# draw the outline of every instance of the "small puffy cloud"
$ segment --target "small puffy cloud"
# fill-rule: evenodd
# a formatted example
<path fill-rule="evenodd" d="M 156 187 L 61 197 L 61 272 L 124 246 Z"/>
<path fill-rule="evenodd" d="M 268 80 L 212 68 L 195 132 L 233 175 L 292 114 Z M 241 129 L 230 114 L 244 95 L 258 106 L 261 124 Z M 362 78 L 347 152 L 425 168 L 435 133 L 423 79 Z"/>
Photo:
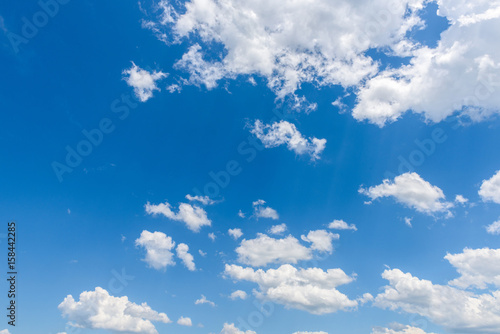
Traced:
<path fill-rule="evenodd" d="M 202 294 L 199 300 L 198 298 L 195 302 L 195 305 L 198 305 L 207 304 L 213 307 L 217 306 L 215 304 L 215 303 L 209 300 L 203 295 Z"/>
<path fill-rule="evenodd" d="M 306 311 L 315 314 L 319 314 L 332 313 L 337 311 L 355 308 L 358 304 L 356 300 L 351 300 L 345 295 L 336 289 L 336 287 L 352 282 L 354 278 L 347 275 L 340 269 L 328 269 L 326 272 L 319 268 L 298 269 L 288 264 L 282 265 L 278 268 L 265 271 L 261 269 L 256 270 L 235 265 L 226 264 L 224 274 L 225 277 L 239 281 L 247 281 L 256 283 L 260 289 L 256 293 L 259 298 L 283 305 L 287 308 L 292 308 Z"/>
<path fill-rule="evenodd" d="M 486 229 L 489 234 L 496 235 L 500 235 L 500 220 L 497 221 L 485 227 L 487 228 Z"/>
<path fill-rule="evenodd" d="M 7 329 L 3 329 L 5 330 L 0 330 L 0 334 L 10 334 L 9 330 Z M 58 333 L 61 334 L 66 334 L 64 333 Z"/>
<path fill-rule="evenodd" d="M 231 237 L 236 240 L 236 239 L 240 238 L 243 234 L 243 233 L 240 228 L 237 228 L 233 229 L 229 229 L 228 232 Z"/>
<path fill-rule="evenodd" d="M 276 210 L 272 209 L 271 207 L 265 206 L 263 205 L 266 203 L 264 200 L 260 199 L 252 203 L 253 209 L 253 216 L 257 218 L 269 218 L 275 220 L 279 219 L 279 216 Z"/>
<path fill-rule="evenodd" d="M 412 218 L 410 217 L 404 217 L 404 221 L 405 223 L 408 227 L 412 228 Z"/>
<path fill-rule="evenodd" d="M 153 321 L 167 323 L 171 322 L 165 313 L 160 313 L 150 308 L 146 303 L 138 304 L 130 302 L 126 296 L 120 297 L 111 296 L 107 291 L 97 286 L 94 291 L 85 291 L 80 294 L 80 300 L 76 302 L 72 295 L 68 295 L 58 307 L 64 317 L 67 317 L 71 324 L 75 327 L 91 329 L 100 329 L 126 333 L 157 334 Z"/>
<path fill-rule="evenodd" d="M 221 332 L 219 333 L 222 334 L 256 334 L 256 332 L 250 330 L 244 331 L 239 330 L 234 324 L 231 324 L 225 323 Z"/>
<path fill-rule="evenodd" d="M 203 257 L 204 257 L 208 254 L 207 253 L 202 251 L 203 250 L 198 250 L 199 254 Z"/>
<path fill-rule="evenodd" d="M 191 271 L 197 270 L 195 265 L 193 256 L 189 253 L 189 246 L 183 243 L 179 243 L 176 249 L 177 257 L 179 257 L 187 268 Z"/>
<path fill-rule="evenodd" d="M 483 180 L 479 192 L 479 194 L 484 202 L 489 201 L 500 204 L 500 170 L 488 180 Z"/>
<path fill-rule="evenodd" d="M 238 212 L 238 216 L 241 218 L 245 218 L 246 217 L 244 213 L 240 210 Z"/>
<path fill-rule="evenodd" d="M 272 226 L 272 227 L 268 229 L 268 233 L 278 235 L 283 234 L 287 229 L 287 228 L 286 224 L 282 223 L 282 224 Z"/>
<path fill-rule="evenodd" d="M 184 317 L 182 316 L 178 319 L 177 324 L 184 326 L 192 327 L 192 322 L 190 318 L 188 317 Z"/>
<path fill-rule="evenodd" d="M 258 234 L 257 238 L 248 240 L 244 239 L 242 240 L 240 245 L 236 250 L 239 262 L 253 266 L 265 266 L 270 263 L 296 263 L 301 260 L 307 260 L 312 258 L 312 253 L 310 249 L 300 244 L 298 240 L 292 236 L 281 239 L 275 239 L 263 234 Z"/>
<path fill-rule="evenodd" d="M 214 233 L 212 232 L 211 231 L 208 235 L 209 239 L 212 239 L 210 240 L 215 241 L 216 237 Z"/>
<path fill-rule="evenodd" d="M 151 204 L 148 202 L 145 206 L 146 213 L 154 215 L 160 214 L 172 220 L 176 221 L 180 221 L 184 222 L 189 229 L 194 232 L 199 232 L 202 226 L 211 226 L 211 220 L 208 219 L 206 211 L 202 208 L 195 205 L 191 205 L 186 203 L 182 203 L 179 205 L 179 209 L 178 213 L 174 213 L 171 209 L 171 205 L 167 202 L 156 205 Z"/>
<path fill-rule="evenodd" d="M 394 324 L 389 328 L 374 328 L 371 334 L 436 334 L 434 333 L 428 333 L 423 330 L 420 328 L 410 326 L 406 325 L 406 326 L 399 324 Z"/>
<path fill-rule="evenodd" d="M 241 290 L 237 290 L 233 292 L 232 292 L 230 296 L 228 297 L 233 300 L 239 299 L 241 299 L 243 300 L 247 298 L 247 293 L 245 291 Z"/>
<path fill-rule="evenodd" d="M 133 87 L 135 95 L 143 102 L 147 101 L 147 100 L 153 96 L 153 91 L 160 90 L 155 83 L 168 75 L 160 71 L 161 72 L 149 72 L 143 69 L 139 68 L 136 64 L 132 62 L 132 67 L 129 69 L 123 71 L 124 79 L 129 86 Z"/>
<path fill-rule="evenodd" d="M 448 285 L 433 284 L 431 281 L 418 278 L 409 273 L 405 273 L 398 269 L 388 269 L 383 272 L 382 277 L 389 281 L 389 285 L 385 287 L 383 292 L 376 296 L 374 305 L 383 308 L 388 308 L 395 311 L 402 311 L 427 317 L 433 322 L 446 328 L 452 332 L 467 333 L 500 333 L 500 291 L 492 289 L 481 293 L 465 290 L 469 288 L 486 289 L 490 286 L 498 289 L 500 285 L 500 267 L 494 264 L 499 263 L 500 249 L 484 249 L 464 249 L 463 253 L 457 254 L 449 254 L 445 257 L 457 270 L 462 275 L 458 278 L 450 281 Z"/>
<path fill-rule="evenodd" d="M 360 188 L 359 192 L 369 197 L 373 200 L 384 197 L 394 197 L 396 201 L 420 212 L 430 214 L 441 212 L 445 212 L 450 215 L 449 209 L 454 205 L 445 201 L 445 196 L 442 190 L 438 187 L 432 185 L 423 179 L 415 172 L 403 174 L 395 177 L 393 182 L 385 178 L 382 184 L 368 188 L 369 189 Z"/>
<path fill-rule="evenodd" d="M 173 258 L 174 254 L 170 251 L 175 247 L 175 243 L 172 238 L 161 232 L 151 232 L 144 230 L 141 234 L 139 238 L 135 240 L 136 246 L 140 246 L 146 249 L 146 256 L 143 260 L 151 267 L 158 270 L 163 269 L 170 265 L 175 265 Z"/>
<path fill-rule="evenodd" d="M 266 148 L 271 148 L 283 145 L 286 145 L 288 149 L 294 152 L 298 155 L 309 155 L 313 161 L 320 158 L 320 156 L 324 149 L 326 144 L 326 139 L 319 139 L 314 137 L 306 138 L 298 131 L 295 125 L 286 121 L 275 122 L 271 125 L 264 124 L 258 119 L 251 128 L 251 133 L 255 135 L 262 142 Z"/>
<path fill-rule="evenodd" d="M 316 230 L 314 231 L 310 231 L 307 236 L 303 235 L 301 237 L 302 240 L 307 242 L 312 243 L 311 248 L 312 250 L 316 250 L 322 252 L 332 253 L 333 249 L 332 240 L 339 240 L 339 234 L 334 234 L 325 230 Z"/>
<path fill-rule="evenodd" d="M 456 254 L 447 254 L 445 257 L 450 263 L 462 276 L 449 282 L 450 285 L 456 286 L 462 288 L 477 287 L 475 288 L 484 289 L 490 284 L 500 287 L 500 249 L 491 249 L 487 248 L 477 249 L 473 249 L 465 248 L 462 253 Z"/>
<path fill-rule="evenodd" d="M 462 204 L 460 205 L 465 205 L 469 200 L 462 195 L 456 195 L 455 199 L 455 203 Z"/>
<path fill-rule="evenodd" d="M 332 229 L 343 230 L 350 230 L 357 231 L 357 227 L 353 224 L 348 224 L 343 220 L 334 220 L 333 222 L 329 223 L 328 228 Z"/>
<path fill-rule="evenodd" d="M 201 196 L 195 195 L 197 196 L 192 196 L 188 194 L 188 195 L 185 196 L 185 198 L 192 202 L 195 201 L 199 202 L 204 205 L 210 205 L 215 204 L 215 201 L 209 198 L 209 196 Z"/>

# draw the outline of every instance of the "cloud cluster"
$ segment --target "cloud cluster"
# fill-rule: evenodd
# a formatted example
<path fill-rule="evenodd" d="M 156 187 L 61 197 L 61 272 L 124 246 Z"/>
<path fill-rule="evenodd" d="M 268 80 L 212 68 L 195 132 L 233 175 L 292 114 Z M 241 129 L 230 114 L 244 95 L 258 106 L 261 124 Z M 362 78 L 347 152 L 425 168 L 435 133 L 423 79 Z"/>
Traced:
<path fill-rule="evenodd" d="M 139 101 L 145 102 L 152 97 L 155 90 L 160 90 L 155 83 L 168 75 L 160 71 L 160 72 L 152 71 L 154 72 L 149 72 L 143 69 L 139 68 L 136 64 L 132 62 L 132 67 L 129 69 L 123 71 L 124 79 L 129 86 L 133 87 L 135 95 L 141 100 Z"/>
<path fill-rule="evenodd" d="M 198 206 L 185 203 L 179 204 L 178 212 L 174 213 L 171 208 L 173 207 L 167 202 L 155 205 L 148 202 L 146 203 L 145 208 L 146 213 L 153 215 L 157 215 L 160 214 L 172 220 L 176 221 L 180 221 L 186 224 L 187 228 L 194 232 L 199 232 L 202 226 L 211 226 L 211 220 L 208 219 L 206 211 L 202 208 Z"/>
<path fill-rule="evenodd" d="M 230 265 L 226 264 L 224 273 L 225 277 L 240 281 L 247 281 L 257 283 L 260 289 L 256 292 L 258 297 L 283 305 L 287 308 L 292 308 L 306 311 L 315 314 L 319 314 L 332 313 L 337 311 L 355 308 L 358 304 L 356 300 L 351 300 L 345 295 L 338 291 L 336 287 L 352 282 L 354 278 L 345 274 L 341 269 L 328 269 L 326 272 L 319 268 L 298 269 L 288 264 L 282 265 L 278 268 L 265 271 L 261 269 L 246 268 L 236 265 Z"/>
<path fill-rule="evenodd" d="M 263 144 L 267 148 L 271 148 L 286 145 L 288 149 L 294 152 L 298 155 L 309 155 L 312 160 L 318 160 L 326 145 L 326 139 L 319 139 L 315 137 L 305 138 L 297 129 L 295 125 L 286 121 L 281 121 L 273 123 L 272 125 L 264 124 L 258 119 L 251 128 L 251 133 L 255 135 Z"/>
<path fill-rule="evenodd" d="M 156 334 L 158 333 L 152 321 L 167 323 L 171 322 L 165 313 L 160 313 L 150 308 L 146 303 L 138 304 L 130 302 L 126 296 L 122 297 L 116 297 L 112 296 L 105 290 L 97 286 L 94 291 L 85 291 L 80 294 L 80 300 L 76 302 L 72 295 L 68 295 L 58 307 L 64 317 L 67 317 L 73 326 L 82 328 L 95 329 L 101 329 L 127 333 L 133 333 Z"/>
<path fill-rule="evenodd" d="M 368 188 L 369 189 L 361 188 L 358 191 L 374 200 L 385 197 L 394 197 L 396 201 L 416 210 L 423 213 L 430 214 L 444 212 L 451 216 L 450 208 L 453 207 L 453 203 L 445 201 L 445 196 L 442 190 L 438 187 L 432 185 L 420 177 L 417 173 L 409 172 L 395 177 L 393 181 L 385 179 L 382 184 Z"/>

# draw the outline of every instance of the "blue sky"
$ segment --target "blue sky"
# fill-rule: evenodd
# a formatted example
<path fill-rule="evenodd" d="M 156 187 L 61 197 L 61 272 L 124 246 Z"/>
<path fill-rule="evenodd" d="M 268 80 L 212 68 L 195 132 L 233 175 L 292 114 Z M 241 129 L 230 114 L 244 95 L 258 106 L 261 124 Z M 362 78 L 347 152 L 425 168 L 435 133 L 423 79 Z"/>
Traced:
<path fill-rule="evenodd" d="M 51 1 L 58 7 L 33 36 L 26 35 L 26 20 L 31 24 L 48 9 L 36 1 L 0 4 L 1 115 L 0 216 L 18 222 L 18 322 L 15 328 L 1 323 L 0 333 L 221 333 L 225 334 L 308 333 L 422 334 L 427 333 L 499 333 L 500 312 L 496 306 L 500 274 L 499 221 L 500 207 L 499 103 L 500 53 L 496 42 L 499 28 L 498 2 L 452 2 L 398 1 L 393 8 L 382 2 L 325 1 L 270 3 L 257 1 L 105 2 Z M 92 150 L 70 167 L 66 161 L 68 150 L 79 150 Z M 88 148 L 84 131 L 103 134 Z M 334 220 L 356 225 L 356 230 L 332 228 Z M 275 283 L 262 283 L 276 270 L 286 270 Z M 484 306 L 469 316 L 462 310 L 478 301 Z M 192 260 L 176 251 L 179 244 L 186 244 Z M 286 224 L 286 232 L 271 234 L 271 226 Z M 244 290 L 247 298 L 231 300 L 231 293 Z M 240 228 L 242 235 L 235 240 L 227 230 Z M 180 317 L 189 317 L 193 326 L 177 324 Z M 194 302 L 203 296 L 215 304 Z M 185 198 L 193 195 L 212 204 Z"/>

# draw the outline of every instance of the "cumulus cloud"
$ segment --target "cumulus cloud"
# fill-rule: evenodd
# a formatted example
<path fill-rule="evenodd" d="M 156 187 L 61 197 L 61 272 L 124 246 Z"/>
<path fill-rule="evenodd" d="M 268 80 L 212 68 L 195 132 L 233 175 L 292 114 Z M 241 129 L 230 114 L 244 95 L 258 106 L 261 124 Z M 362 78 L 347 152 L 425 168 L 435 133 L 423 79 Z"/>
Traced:
<path fill-rule="evenodd" d="M 487 228 L 486 229 L 489 234 L 496 235 L 500 235 L 500 220 L 497 221 L 485 227 Z"/>
<path fill-rule="evenodd" d="M 209 300 L 203 295 L 202 294 L 199 300 L 198 298 L 195 302 L 195 305 L 198 305 L 207 304 L 213 307 L 217 306 L 215 304 L 215 303 Z"/>
<path fill-rule="evenodd" d="M 255 200 L 252 204 L 253 208 L 253 216 L 257 218 L 269 218 L 275 220 L 279 219 L 279 216 L 276 210 L 268 206 L 264 206 L 265 202 L 264 200 L 260 199 L 256 201 Z"/>
<path fill-rule="evenodd" d="M 298 155 L 309 155 L 313 161 L 319 159 L 326 145 L 326 139 L 320 139 L 313 137 L 305 138 L 297 129 L 295 125 L 286 121 L 281 121 L 273 123 L 272 125 L 264 124 L 258 119 L 251 128 L 251 133 L 255 135 L 262 142 L 266 148 L 271 148 L 286 145 L 288 149 L 294 152 Z"/>
<path fill-rule="evenodd" d="M 0 330 L 0 334 L 10 334 L 9 330 L 7 329 L 3 329 L 5 330 Z"/>
<path fill-rule="evenodd" d="M 498 333 L 500 329 L 500 290 L 492 290 L 479 293 L 465 290 L 467 288 L 486 289 L 489 283 L 498 289 L 500 268 L 497 266 L 500 250 L 486 249 L 464 249 L 463 253 L 452 255 L 448 254 L 445 258 L 457 269 L 461 276 L 445 285 L 434 284 L 430 281 L 418 278 L 409 273 L 405 273 L 398 269 L 389 269 L 383 272 L 382 277 L 389 281 L 389 285 L 385 287 L 383 292 L 376 296 L 374 304 L 379 307 L 402 311 L 421 315 L 428 318 L 435 323 L 455 332 L 480 333 Z"/>
<path fill-rule="evenodd" d="M 237 228 L 233 229 L 229 229 L 228 232 L 230 236 L 236 240 L 236 239 L 240 238 L 243 234 L 243 233 L 240 228 Z"/>
<path fill-rule="evenodd" d="M 80 300 L 76 302 L 72 295 L 68 295 L 58 307 L 64 317 L 67 317 L 71 324 L 75 327 L 93 329 L 101 329 L 127 333 L 134 333 L 157 334 L 153 321 L 167 323 L 171 322 L 165 313 L 160 313 L 150 308 L 146 303 L 138 304 L 130 302 L 126 296 L 122 297 L 116 297 L 112 296 L 105 290 L 97 286 L 94 291 L 85 291 L 80 294 Z"/>
<path fill-rule="evenodd" d="M 177 257 L 179 257 L 187 268 L 191 271 L 197 270 L 195 265 L 193 256 L 189 253 L 189 246 L 183 243 L 179 243 L 176 249 Z"/>
<path fill-rule="evenodd" d="M 143 102 L 145 102 L 152 97 L 155 90 L 160 90 L 157 86 L 155 82 L 167 76 L 168 75 L 160 71 L 160 72 L 152 71 L 154 72 L 149 72 L 143 69 L 139 68 L 136 64 L 132 62 L 132 67 L 129 69 L 123 71 L 124 79 L 129 86 L 133 87 L 135 95 Z"/>
<path fill-rule="evenodd" d="M 339 240 L 339 234 L 334 234 L 325 230 L 317 230 L 315 231 L 310 231 L 307 236 L 303 235 L 301 237 L 302 240 L 307 242 L 312 243 L 311 248 L 312 250 L 316 250 L 322 252 L 332 253 L 333 249 L 332 240 Z"/>
<path fill-rule="evenodd" d="M 479 192 L 479 194 L 484 202 L 489 201 L 500 204 L 500 170 L 488 180 L 483 180 Z"/>
<path fill-rule="evenodd" d="M 250 330 L 244 331 L 239 330 L 234 324 L 231 324 L 225 323 L 221 332 L 219 333 L 222 334 L 256 334 L 256 332 Z"/>
<path fill-rule="evenodd" d="M 216 235 L 212 232 L 211 231 L 208 235 L 209 239 L 212 239 L 210 240 L 215 241 L 216 237 Z"/>
<path fill-rule="evenodd" d="M 312 258 L 312 253 L 310 249 L 300 244 L 298 240 L 292 236 L 281 239 L 275 239 L 263 234 L 258 234 L 257 238 L 248 240 L 244 239 L 242 240 L 240 245 L 236 250 L 239 262 L 253 266 L 265 266 L 270 263 L 296 263 L 301 260 L 307 260 Z"/>
<path fill-rule="evenodd" d="M 215 201 L 209 198 L 209 196 L 203 196 L 195 195 L 197 196 L 192 196 L 188 194 L 184 197 L 190 201 L 195 201 L 199 202 L 204 205 L 210 205 L 215 204 Z"/>
<path fill-rule="evenodd" d="M 240 210 L 239 209 L 238 216 L 241 218 L 245 218 L 246 217 L 244 213 Z"/>
<path fill-rule="evenodd" d="M 175 243 L 172 238 L 161 232 L 151 232 L 144 230 L 141 234 L 139 238 L 135 240 L 136 246 L 140 246 L 146 248 L 146 256 L 143 260 L 151 267 L 158 270 L 163 269 L 170 265 L 175 265 L 173 258 L 174 254 L 170 251 L 175 247 Z"/>
<path fill-rule="evenodd" d="M 420 328 L 410 326 L 406 325 L 406 326 L 399 324 L 394 324 L 389 328 L 374 328 L 371 334 L 436 334 L 434 333 L 428 333 L 423 330 Z"/>
<path fill-rule="evenodd" d="M 335 220 L 329 224 L 328 227 L 328 228 L 332 229 L 343 230 L 350 230 L 357 231 L 357 227 L 353 224 L 347 224 L 345 221 L 341 220 Z"/>
<path fill-rule="evenodd" d="M 456 195 L 455 200 L 455 202 L 461 204 L 461 205 L 465 205 L 469 200 L 462 195 Z"/>
<path fill-rule="evenodd" d="M 179 210 L 176 214 L 172 211 L 171 206 L 168 202 L 157 204 L 159 205 L 150 204 L 148 201 L 145 207 L 146 213 L 154 215 L 160 214 L 172 220 L 184 222 L 189 229 L 194 232 L 199 232 L 202 226 L 211 226 L 211 220 L 208 219 L 206 211 L 202 208 L 195 205 L 184 203 L 179 204 Z"/>
<path fill-rule="evenodd" d="M 423 179 L 415 172 L 403 174 L 395 177 L 393 181 L 385 179 L 382 184 L 365 189 L 361 187 L 358 191 L 374 200 L 385 197 L 393 197 L 398 202 L 423 213 L 430 214 L 444 212 L 451 216 L 450 208 L 453 207 L 453 204 L 445 201 L 445 196 L 442 190 L 438 187 L 432 185 Z"/>
<path fill-rule="evenodd" d="M 184 317 L 182 316 L 178 319 L 177 324 L 184 326 L 192 327 L 192 322 L 190 318 L 188 317 Z"/>
<path fill-rule="evenodd" d="M 282 224 L 272 226 L 272 227 L 268 229 L 268 233 L 278 235 L 284 233 L 287 229 L 287 228 L 286 224 L 282 223 Z"/>
<path fill-rule="evenodd" d="M 226 264 L 224 273 L 225 277 L 240 281 L 247 281 L 257 283 L 260 289 L 256 293 L 259 298 L 283 305 L 287 308 L 292 308 L 306 311 L 315 314 L 322 314 L 355 308 L 358 304 L 356 300 L 351 300 L 345 295 L 338 291 L 336 287 L 352 282 L 354 278 L 347 275 L 340 269 L 328 269 L 326 272 L 319 268 L 298 269 L 288 264 L 282 265 L 277 269 L 270 269 L 266 271 L 261 269 L 256 270 L 235 265 L 230 265 Z"/>
<path fill-rule="evenodd" d="M 247 298 L 247 293 L 245 291 L 239 290 L 235 290 L 237 291 L 232 292 L 229 298 L 233 300 L 240 299 L 244 300 L 245 299 Z"/>

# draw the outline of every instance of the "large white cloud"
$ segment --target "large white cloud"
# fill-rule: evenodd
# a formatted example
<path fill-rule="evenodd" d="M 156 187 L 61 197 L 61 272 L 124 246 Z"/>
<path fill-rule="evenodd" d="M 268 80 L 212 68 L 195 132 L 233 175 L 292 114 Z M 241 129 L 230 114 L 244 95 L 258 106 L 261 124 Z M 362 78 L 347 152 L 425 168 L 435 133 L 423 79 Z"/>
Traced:
<path fill-rule="evenodd" d="M 319 158 L 326 145 L 326 139 L 319 139 L 315 137 L 305 138 L 297 129 L 295 125 L 286 121 L 281 121 L 273 123 L 272 125 L 264 124 L 258 119 L 251 128 L 251 133 L 255 135 L 263 143 L 266 148 L 270 148 L 279 146 L 286 145 L 288 149 L 294 152 L 298 155 L 309 155 L 313 161 Z"/>
<path fill-rule="evenodd" d="M 140 246 L 146 248 L 146 256 L 144 260 L 147 264 L 157 270 L 164 269 L 170 265 L 175 265 L 175 262 L 173 258 L 174 254 L 170 251 L 175 247 L 175 243 L 171 237 L 161 232 L 150 232 L 144 229 L 139 238 L 135 240 L 136 246 Z"/>
<path fill-rule="evenodd" d="M 405 273 L 398 269 L 385 270 L 381 276 L 389 281 L 389 285 L 385 287 L 383 292 L 376 296 L 374 304 L 379 307 L 412 313 L 427 317 L 436 324 L 443 326 L 455 332 L 464 333 L 500 333 L 500 291 L 495 289 L 482 292 L 475 292 L 464 289 L 471 287 L 482 289 L 486 288 L 488 284 L 493 284 L 498 288 L 498 275 L 500 271 L 498 257 L 500 250 L 480 249 L 465 249 L 462 254 L 449 255 L 445 257 L 455 267 L 461 275 L 458 279 L 450 281 L 448 285 L 433 284 L 431 281 L 418 278 L 409 273 Z"/>
<path fill-rule="evenodd" d="M 431 214 L 439 212 L 445 212 L 451 214 L 449 210 L 454 205 L 450 202 L 446 202 L 444 192 L 438 187 L 432 185 L 423 179 L 415 172 L 403 174 L 395 177 L 393 181 L 385 179 L 382 184 L 368 188 L 360 188 L 359 192 L 369 197 L 373 200 L 384 197 L 394 197 L 398 202 L 415 209 L 420 212 Z"/>
<path fill-rule="evenodd" d="M 195 205 L 184 203 L 179 204 L 179 211 L 176 213 L 173 212 L 171 208 L 172 206 L 167 202 L 156 205 L 148 203 L 145 206 L 146 213 L 150 214 L 155 215 L 161 214 L 168 218 L 172 220 L 184 222 L 188 228 L 194 232 L 199 232 L 202 226 L 211 226 L 211 220 L 208 219 L 206 211 L 202 208 Z"/>
<path fill-rule="evenodd" d="M 483 180 L 479 192 L 479 194 L 484 201 L 491 201 L 500 204 L 500 169 L 491 178 L 487 180 Z"/>
<path fill-rule="evenodd" d="M 224 273 L 225 277 L 240 281 L 249 281 L 258 284 L 259 290 L 256 292 L 258 297 L 264 299 L 283 305 L 287 308 L 291 308 L 303 310 L 315 314 L 319 314 L 332 313 L 341 310 L 346 310 L 354 308 L 358 305 L 357 301 L 351 300 L 344 294 L 337 290 L 336 287 L 352 282 L 354 278 L 345 274 L 341 269 L 328 269 L 326 272 L 319 268 L 298 269 L 290 265 L 286 264 L 281 266 L 277 269 L 270 269 L 266 271 L 261 269 L 257 270 L 250 268 L 246 268 L 236 265 L 230 265 L 226 264 Z"/>
<path fill-rule="evenodd" d="M 102 329 L 127 333 L 158 334 L 152 321 L 167 323 L 171 322 L 165 313 L 160 313 L 150 308 L 146 303 L 138 304 L 130 302 L 126 296 L 120 297 L 111 296 L 107 291 L 97 286 L 94 291 L 85 291 L 80 294 L 80 300 L 76 302 L 72 295 L 68 295 L 58 307 L 64 317 L 67 317 L 71 324 L 76 327 L 92 329 Z"/>
<path fill-rule="evenodd" d="M 139 68 L 136 64 L 132 63 L 132 67 L 129 69 L 123 71 L 124 79 L 129 86 L 133 87 L 135 95 L 143 102 L 144 102 L 151 98 L 155 90 L 160 90 L 157 86 L 155 82 L 167 76 L 166 73 L 153 71 L 154 72 L 149 72 L 143 69 Z"/>

